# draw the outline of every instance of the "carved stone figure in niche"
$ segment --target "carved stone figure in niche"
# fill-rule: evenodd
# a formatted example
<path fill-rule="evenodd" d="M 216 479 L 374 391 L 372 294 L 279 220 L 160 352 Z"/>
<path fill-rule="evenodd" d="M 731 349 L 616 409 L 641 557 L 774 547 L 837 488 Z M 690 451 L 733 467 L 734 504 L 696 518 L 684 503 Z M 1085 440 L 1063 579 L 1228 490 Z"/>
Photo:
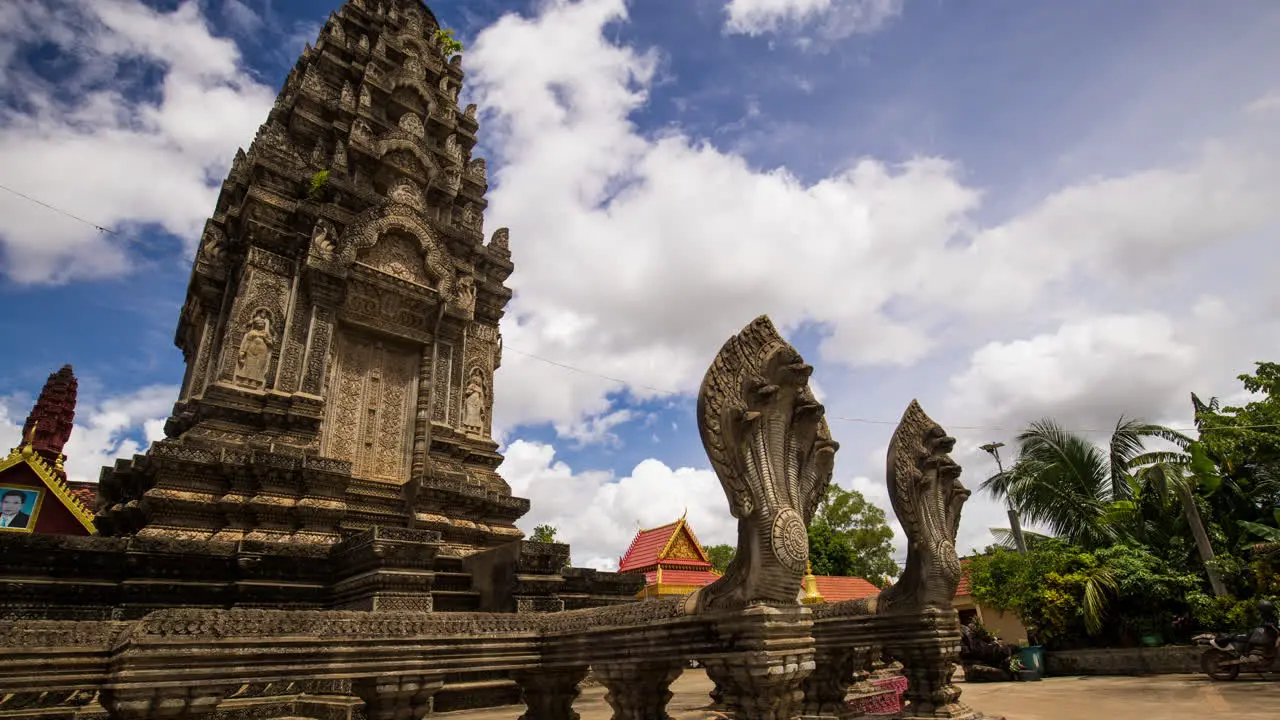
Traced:
<path fill-rule="evenodd" d="M 256 389 L 265 388 L 267 375 L 273 355 L 275 347 L 271 332 L 271 314 L 265 309 L 259 309 L 254 314 L 250 322 L 250 327 L 243 337 L 240 343 L 235 374 L 235 381 L 244 386 Z"/>
<path fill-rule="evenodd" d="M 367 35 L 362 35 L 359 37 L 358 46 L 359 50 L 363 52 L 368 52 L 369 48 L 369 41 Z"/>
<path fill-rule="evenodd" d="M 324 260 L 333 261 L 337 248 L 336 241 L 336 232 L 332 226 L 327 220 L 322 219 L 317 221 L 313 229 L 312 240 L 312 249 L 314 254 Z"/>
<path fill-rule="evenodd" d="M 367 122 L 363 119 L 357 118 L 352 125 L 350 136 L 353 141 L 367 141 L 370 139 L 372 132 Z"/>
<path fill-rule="evenodd" d="M 509 229 L 505 227 L 501 227 L 494 232 L 488 245 L 491 249 L 510 254 L 509 241 Z"/>
<path fill-rule="evenodd" d="M 321 168 L 325 167 L 325 161 L 328 153 L 323 138 L 317 141 L 311 156 L 311 164 Z"/>
<path fill-rule="evenodd" d="M 446 154 L 452 158 L 457 159 L 461 158 L 461 150 L 456 135 L 450 134 L 445 140 L 443 148 Z"/>
<path fill-rule="evenodd" d="M 331 160 L 331 166 L 333 170 L 340 172 L 346 172 L 348 168 L 348 159 L 345 146 L 339 138 L 336 142 L 334 151 Z"/>
<path fill-rule="evenodd" d="M 224 253 L 223 244 L 224 239 L 220 230 L 211 224 L 207 224 L 204 236 L 204 243 L 201 249 L 200 257 L 202 261 L 215 264 L 221 261 Z"/>
<path fill-rule="evenodd" d="M 420 60 L 415 55 L 408 55 L 402 66 L 402 71 L 410 77 L 416 80 L 421 80 L 426 74 L 425 69 Z"/>
<path fill-rule="evenodd" d="M 461 184 L 461 173 L 459 169 L 455 167 L 450 167 L 445 169 L 442 176 L 443 186 L 451 193 L 456 194 L 460 188 Z"/>
<path fill-rule="evenodd" d="M 422 121 L 417 115 L 411 112 L 407 112 L 400 117 L 398 123 L 400 128 L 414 136 L 420 138 L 424 137 L 425 131 Z"/>
<path fill-rule="evenodd" d="M 485 397 L 485 388 L 481 368 L 474 368 L 470 374 L 465 392 L 462 417 L 463 425 L 465 430 L 482 433 L 484 429 Z"/>
<path fill-rule="evenodd" d="M 420 212 L 424 212 L 426 205 L 423 195 L 417 184 L 406 178 L 400 178 L 389 191 L 388 196 L 393 202 L 409 206 Z"/>
<path fill-rule="evenodd" d="M 359 105 L 360 109 L 367 109 L 371 108 L 371 93 L 366 85 L 362 85 L 360 90 Z"/>
<path fill-rule="evenodd" d="M 346 82 L 341 90 L 340 101 L 340 106 L 344 109 L 354 109 L 355 105 L 355 96 L 354 91 L 350 83 Z"/>
<path fill-rule="evenodd" d="M 466 310 L 470 312 L 474 310 L 476 295 L 476 290 L 473 276 L 469 275 L 460 275 L 456 284 L 455 299 L 455 303 L 458 307 Z"/>

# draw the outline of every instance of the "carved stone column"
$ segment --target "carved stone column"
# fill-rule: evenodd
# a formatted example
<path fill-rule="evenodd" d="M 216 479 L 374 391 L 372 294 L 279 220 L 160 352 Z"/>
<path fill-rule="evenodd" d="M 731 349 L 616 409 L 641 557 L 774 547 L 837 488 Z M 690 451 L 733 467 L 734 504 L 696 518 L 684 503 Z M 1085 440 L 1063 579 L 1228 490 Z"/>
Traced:
<path fill-rule="evenodd" d="M 679 661 L 636 661 L 637 662 L 601 663 L 593 664 L 592 669 L 595 675 L 607 688 L 606 701 L 614 711 L 613 720 L 666 720 L 670 717 L 665 709 L 672 696 L 668 686 L 683 672 L 683 663 Z"/>
<path fill-rule="evenodd" d="M 781 607 L 754 605 L 716 620 L 717 634 L 733 644 L 724 654 L 701 658 L 709 676 L 716 684 L 723 712 L 739 720 L 790 720 L 800 714 L 804 698 L 802 683 L 814 671 L 814 651 L 809 610 L 803 606 Z"/>
<path fill-rule="evenodd" d="M 959 623 L 954 611 L 948 612 L 926 609 L 919 616 L 920 628 L 905 642 L 889 644 L 888 652 L 900 661 L 908 684 L 903 696 L 904 703 L 903 718 L 978 718 L 982 715 L 959 701 L 961 690 L 952 683 L 955 665 L 959 661 L 960 647 Z"/>
<path fill-rule="evenodd" d="M 845 702 L 857 675 L 861 674 L 864 681 L 867 676 L 865 669 L 869 656 L 869 649 L 858 649 L 819 650 L 816 655 L 814 672 L 803 682 L 804 700 L 803 715 L 810 718 L 834 718 L 842 720 L 858 716 Z"/>
<path fill-rule="evenodd" d="M 366 715 L 371 720 L 418 720 L 432 711 L 432 698 L 444 685 L 442 677 L 415 675 L 391 675 L 371 678 L 360 678 L 353 681 L 352 690 L 365 704 Z"/>
<path fill-rule="evenodd" d="M 572 667 L 523 671 L 514 674 L 513 678 L 522 690 L 522 697 L 526 707 L 525 713 L 521 715 L 519 720 L 578 720 L 579 715 L 572 707 L 580 692 L 579 684 L 585 677 L 589 669 L 585 665 Z"/>
<path fill-rule="evenodd" d="M 224 686 L 197 686 L 187 685 L 160 687 L 147 685 L 143 686 L 103 687 L 98 698 L 112 720 L 159 720 L 176 719 L 187 720 L 212 716 L 218 705 L 235 688 Z"/>
<path fill-rule="evenodd" d="M 336 312 L 331 306 L 315 305 L 312 309 L 312 313 L 308 344 L 300 389 L 304 394 L 321 397 L 325 373 L 333 338 L 333 328 Z"/>

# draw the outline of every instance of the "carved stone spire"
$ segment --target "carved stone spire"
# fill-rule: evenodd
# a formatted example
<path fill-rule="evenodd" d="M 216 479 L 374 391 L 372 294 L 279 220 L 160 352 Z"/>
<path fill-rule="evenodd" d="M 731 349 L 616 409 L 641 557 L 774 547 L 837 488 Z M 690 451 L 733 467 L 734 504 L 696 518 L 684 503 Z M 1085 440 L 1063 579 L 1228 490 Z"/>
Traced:
<path fill-rule="evenodd" d="M 64 365 L 61 369 L 49 376 L 22 430 L 22 445 L 29 445 L 53 465 L 57 465 L 73 428 L 78 384 L 71 365 Z"/>

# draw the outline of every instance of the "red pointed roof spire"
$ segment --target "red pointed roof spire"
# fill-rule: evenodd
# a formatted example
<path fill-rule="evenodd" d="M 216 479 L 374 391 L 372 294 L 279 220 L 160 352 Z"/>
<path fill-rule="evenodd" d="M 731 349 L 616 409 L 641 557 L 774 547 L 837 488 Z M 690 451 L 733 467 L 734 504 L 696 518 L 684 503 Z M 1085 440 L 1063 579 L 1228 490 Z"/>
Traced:
<path fill-rule="evenodd" d="M 51 465 L 58 464 L 64 447 L 72 431 L 76 405 L 78 384 L 71 365 L 64 365 L 60 370 L 50 375 L 23 427 L 22 434 L 22 445 L 27 445 L 46 458 Z"/>

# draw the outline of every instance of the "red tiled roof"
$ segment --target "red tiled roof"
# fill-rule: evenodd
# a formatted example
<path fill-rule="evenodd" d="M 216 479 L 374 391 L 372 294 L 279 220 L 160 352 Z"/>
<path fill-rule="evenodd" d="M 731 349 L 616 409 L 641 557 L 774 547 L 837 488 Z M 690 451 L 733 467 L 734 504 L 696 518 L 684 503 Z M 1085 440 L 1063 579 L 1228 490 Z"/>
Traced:
<path fill-rule="evenodd" d="M 672 563 L 705 569 L 710 567 L 709 559 L 684 517 L 676 521 L 650 530 L 640 530 L 619 562 L 619 572 L 642 570 L 651 568 L 660 562 L 664 564 Z M 681 532 L 700 558 L 696 559 L 686 558 L 668 558 L 663 555 L 673 544 Z"/>
<path fill-rule="evenodd" d="M 679 522 L 677 521 L 649 530 L 642 530 L 637 533 L 630 546 L 619 562 L 619 572 L 625 572 L 654 565 L 658 562 L 659 555 L 666 546 Z"/>
<path fill-rule="evenodd" d="M 970 582 L 968 574 L 969 559 L 962 559 L 960 562 L 962 571 L 956 594 L 957 597 L 967 596 L 971 595 Z"/>
<path fill-rule="evenodd" d="M 710 570 L 687 570 L 667 569 L 662 569 L 662 585 L 694 586 L 701 587 L 711 583 L 721 576 Z M 645 572 L 646 586 L 651 586 L 657 583 L 657 571 Z"/>
<path fill-rule="evenodd" d="M 825 602 L 829 603 L 860 599 L 879 593 L 880 589 L 865 579 L 854 577 L 828 576 L 815 576 L 819 593 Z"/>

